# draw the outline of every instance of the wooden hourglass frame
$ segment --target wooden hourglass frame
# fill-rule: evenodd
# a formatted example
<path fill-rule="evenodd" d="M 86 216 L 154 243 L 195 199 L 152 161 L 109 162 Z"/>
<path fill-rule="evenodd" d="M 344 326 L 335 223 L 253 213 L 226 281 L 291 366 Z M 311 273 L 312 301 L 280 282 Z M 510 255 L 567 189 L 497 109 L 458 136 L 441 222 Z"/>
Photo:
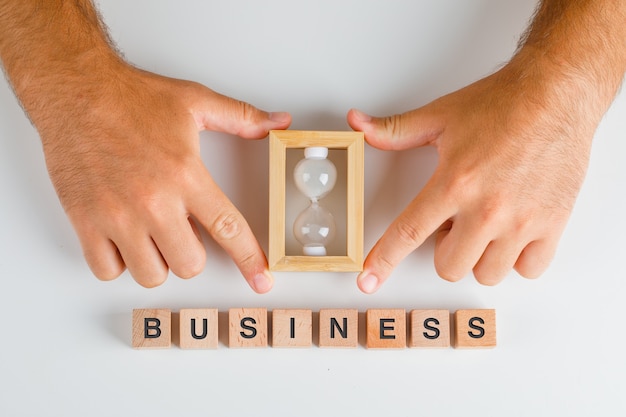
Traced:
<path fill-rule="evenodd" d="M 364 168 L 364 137 L 362 132 L 301 131 L 289 130 L 273 130 L 269 136 L 270 149 L 269 212 L 269 254 L 268 259 L 270 270 L 277 271 L 328 271 L 351 272 L 361 271 L 363 262 L 363 212 Z M 346 190 L 345 225 L 337 224 L 336 228 L 345 228 L 346 242 L 345 255 L 307 256 L 286 254 L 286 233 L 291 233 L 291 225 L 286 226 L 286 203 L 289 198 L 286 194 L 287 175 L 292 176 L 293 172 L 287 172 L 287 149 L 304 149 L 312 147 L 324 147 L 330 150 L 336 149 L 345 150 L 347 160 L 345 178 L 338 178 L 338 181 L 346 181 L 345 187 L 339 187 Z"/>

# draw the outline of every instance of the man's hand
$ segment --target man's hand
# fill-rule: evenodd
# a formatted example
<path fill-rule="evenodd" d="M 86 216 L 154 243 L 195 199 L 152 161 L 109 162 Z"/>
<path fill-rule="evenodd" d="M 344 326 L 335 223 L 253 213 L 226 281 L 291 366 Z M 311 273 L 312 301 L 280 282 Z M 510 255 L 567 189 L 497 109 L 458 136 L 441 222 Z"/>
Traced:
<path fill-rule="evenodd" d="M 169 269 L 179 277 L 188 278 L 199 274 L 205 265 L 205 250 L 195 226 L 197 220 L 233 259 L 252 288 L 262 294 L 273 286 L 265 256 L 244 218 L 213 181 L 200 157 L 198 131 L 203 130 L 218 131 L 253 139 L 265 137 L 270 129 L 284 129 L 290 124 L 290 116 L 284 113 L 268 114 L 249 105 L 220 95 L 198 84 L 160 77 L 125 66 L 121 73 L 88 88 L 66 84 L 65 88 L 72 93 L 70 97 L 58 97 L 57 109 L 38 123 L 50 176 L 62 203 L 80 238 L 86 260 L 97 278 L 107 280 L 115 278 L 127 267 L 137 282 L 146 287 L 158 286 L 165 280 Z"/>
<path fill-rule="evenodd" d="M 91 1 L 0 0 L 0 58 L 17 96 L 40 133 L 50 176 L 65 209 L 79 236 L 87 262 L 96 276 L 105 280 L 114 279 L 127 267 L 137 282 L 146 287 L 159 286 L 166 278 L 169 270 L 186 279 L 198 274 L 204 266 L 206 255 L 195 224 L 201 224 L 233 259 L 252 288 L 259 293 L 270 291 L 273 282 L 265 256 L 244 218 L 216 185 L 201 161 L 198 132 L 207 129 L 253 139 L 265 137 L 270 129 L 286 129 L 292 120 L 288 113 L 266 113 L 247 104 L 222 96 L 199 84 L 167 78 L 136 69 L 122 60 L 115 51 Z"/>
<path fill-rule="evenodd" d="M 439 154 L 439 165 L 425 187 L 388 229 L 369 253 L 357 281 L 362 292 L 373 293 L 388 278 L 395 266 L 436 231 L 435 268 L 442 278 L 455 282 L 472 271 L 479 282 L 488 285 L 497 284 L 513 268 L 527 278 L 537 277 L 546 269 L 552 258 L 583 181 L 589 157 L 591 141 L 598 123 L 612 100 L 624 73 L 626 38 L 623 22 L 626 15 L 626 3 L 608 0 L 601 2 L 577 1 L 545 1 L 539 11 L 526 43 L 510 63 L 494 74 L 418 109 L 393 117 L 375 118 L 353 109 L 348 113 L 348 121 L 352 128 L 364 132 L 368 143 L 379 149 L 398 150 L 427 145 L 435 145 Z"/>

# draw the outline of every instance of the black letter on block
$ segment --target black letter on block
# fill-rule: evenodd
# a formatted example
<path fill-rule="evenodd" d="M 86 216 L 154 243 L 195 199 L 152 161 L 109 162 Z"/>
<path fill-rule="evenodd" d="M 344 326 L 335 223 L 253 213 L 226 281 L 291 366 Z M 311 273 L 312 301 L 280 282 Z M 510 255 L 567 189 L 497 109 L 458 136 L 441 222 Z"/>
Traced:
<path fill-rule="evenodd" d="M 196 331 L 196 319 L 192 317 L 191 322 L 191 335 L 194 339 L 199 340 L 203 339 L 207 337 L 208 329 L 208 321 L 205 317 L 203 320 L 203 331 L 201 335 L 197 335 L 195 329 Z"/>
<path fill-rule="evenodd" d="M 250 332 L 252 333 L 247 334 L 242 331 L 243 332 L 240 332 L 241 337 L 245 338 L 246 339 L 251 339 L 257 336 L 257 332 L 256 328 L 245 324 L 245 322 L 249 322 L 253 324 L 256 324 L 256 320 L 254 318 L 250 317 L 245 317 L 241 319 L 240 324 L 243 329 L 252 331 Z"/>
<path fill-rule="evenodd" d="M 485 334 L 485 329 L 473 323 L 475 322 L 479 322 L 480 324 L 484 324 L 484 320 L 482 318 L 478 317 L 472 317 L 469 321 L 469 326 L 471 329 L 478 330 L 478 334 L 476 334 L 470 331 L 468 331 L 468 335 L 472 338 L 478 339 L 483 337 Z"/>
<path fill-rule="evenodd" d="M 345 339 L 349 336 L 347 334 L 348 328 L 347 319 L 345 316 L 343 319 L 343 329 L 340 327 L 336 319 L 334 317 L 330 319 L 331 321 L 331 331 L 330 335 L 331 339 L 335 339 L 335 328 L 337 329 L 343 339 Z"/>
<path fill-rule="evenodd" d="M 435 318 L 427 318 L 424 322 L 424 327 L 426 330 L 430 330 L 434 332 L 434 334 L 429 334 L 425 332 L 423 332 L 424 337 L 431 340 L 437 339 L 440 335 L 440 330 L 437 328 L 430 325 L 430 323 L 435 323 L 433 324 L 438 325 L 441 323 Z"/>
<path fill-rule="evenodd" d="M 296 318 L 292 317 L 290 319 L 290 337 L 291 339 L 295 339 L 295 319 Z"/>
<path fill-rule="evenodd" d="M 394 339 L 397 337 L 394 335 L 386 335 L 384 331 L 389 330 L 393 331 L 395 327 L 391 326 L 392 327 L 385 326 L 386 323 L 394 323 L 396 319 L 390 318 L 381 318 L 380 321 L 380 339 Z"/>
<path fill-rule="evenodd" d="M 161 336 L 160 324 L 162 324 L 158 318 L 144 318 L 144 338 L 149 339 L 155 339 Z M 155 332 L 151 333 L 151 331 L 152 330 Z"/>

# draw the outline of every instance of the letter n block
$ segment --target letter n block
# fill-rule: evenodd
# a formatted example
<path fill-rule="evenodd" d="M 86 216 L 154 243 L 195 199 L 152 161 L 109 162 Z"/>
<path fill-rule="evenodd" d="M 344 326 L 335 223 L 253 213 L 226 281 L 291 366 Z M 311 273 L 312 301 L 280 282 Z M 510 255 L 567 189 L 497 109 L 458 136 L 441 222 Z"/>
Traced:
<path fill-rule="evenodd" d="M 311 347 L 312 343 L 312 311 L 301 309 L 277 309 L 272 311 L 272 347 Z"/>
<path fill-rule="evenodd" d="M 494 309 L 469 309 L 467 310 L 457 310 L 454 316 L 455 338 L 455 348 L 492 348 L 496 346 L 496 314 Z"/>
<path fill-rule="evenodd" d="M 451 335 L 450 328 L 450 312 L 447 310 L 412 310 L 410 313 L 410 326 L 409 347 L 414 348 L 449 348 Z"/>
<path fill-rule="evenodd" d="M 268 324 L 267 309 L 263 308 L 234 308 L 229 310 L 229 347 L 233 348 L 252 347 L 267 347 L 268 343 Z"/>
<path fill-rule="evenodd" d="M 185 349 L 216 349 L 218 346 L 218 309 L 181 309 L 179 315 L 180 319 L 179 326 L 179 338 L 180 348 Z"/>
<path fill-rule="evenodd" d="M 366 348 L 397 349 L 406 347 L 406 313 L 404 309 L 369 309 L 366 313 L 366 327 L 367 329 L 366 342 Z"/>
<path fill-rule="evenodd" d="M 132 347 L 138 349 L 146 349 L 171 348 L 171 311 L 168 309 L 133 309 L 132 332 Z"/>
<path fill-rule="evenodd" d="M 319 346 L 323 348 L 329 347 L 338 348 L 354 348 L 358 347 L 358 309 L 321 309 L 319 313 Z"/>

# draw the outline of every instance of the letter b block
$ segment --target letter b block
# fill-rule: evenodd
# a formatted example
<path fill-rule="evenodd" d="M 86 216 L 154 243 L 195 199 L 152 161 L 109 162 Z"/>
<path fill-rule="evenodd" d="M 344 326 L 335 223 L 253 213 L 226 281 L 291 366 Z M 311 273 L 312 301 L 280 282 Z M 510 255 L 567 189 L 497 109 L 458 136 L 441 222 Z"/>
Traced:
<path fill-rule="evenodd" d="M 229 310 L 229 347 L 233 348 L 250 347 L 267 347 L 268 343 L 268 326 L 267 309 L 263 308 L 234 308 Z"/>
<path fill-rule="evenodd" d="M 455 348 L 492 348 L 496 346 L 496 319 L 495 310 L 491 309 L 473 309 L 471 310 L 457 310 L 454 316 L 455 330 Z"/>
<path fill-rule="evenodd" d="M 385 349 L 394 348 L 406 348 L 406 313 L 404 309 L 371 309 L 366 311 L 366 326 L 367 330 L 366 343 L 366 348 L 381 348 Z"/>
<path fill-rule="evenodd" d="M 139 349 L 146 349 L 167 348 L 171 348 L 171 311 L 168 309 L 133 309 L 132 334 L 132 347 Z"/>

